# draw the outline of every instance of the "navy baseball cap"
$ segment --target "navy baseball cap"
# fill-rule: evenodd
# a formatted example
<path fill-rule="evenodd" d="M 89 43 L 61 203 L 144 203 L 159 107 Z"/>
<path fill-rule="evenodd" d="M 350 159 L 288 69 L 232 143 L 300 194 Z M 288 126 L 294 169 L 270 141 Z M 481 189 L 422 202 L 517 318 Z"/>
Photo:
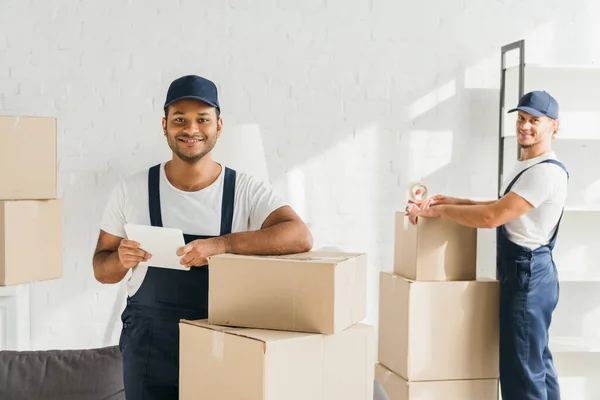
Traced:
<path fill-rule="evenodd" d="M 213 82 L 205 78 L 195 75 L 187 75 L 174 80 L 169 87 L 164 106 L 165 109 L 175 101 L 183 99 L 195 99 L 203 102 L 215 107 L 220 111 L 217 87 Z"/>
<path fill-rule="evenodd" d="M 549 94 L 545 91 L 532 91 L 522 96 L 520 99 L 517 107 L 508 111 L 510 113 L 519 110 L 538 117 L 545 116 L 549 117 L 553 119 L 557 119 L 559 114 L 559 107 L 557 101 Z"/>

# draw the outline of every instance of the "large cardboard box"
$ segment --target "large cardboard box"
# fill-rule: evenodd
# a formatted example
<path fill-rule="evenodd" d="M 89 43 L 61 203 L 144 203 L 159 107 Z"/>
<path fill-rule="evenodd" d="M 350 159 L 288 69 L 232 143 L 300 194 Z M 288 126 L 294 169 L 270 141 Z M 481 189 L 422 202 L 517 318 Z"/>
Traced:
<path fill-rule="evenodd" d="M 396 213 L 395 228 L 394 273 L 413 280 L 430 281 L 476 280 L 477 229 L 471 228 L 440 218 L 418 218 L 416 225 L 411 224 L 403 212 Z"/>
<path fill-rule="evenodd" d="M 228 400 L 372 400 L 373 394 L 375 355 L 375 331 L 372 326 L 357 324 L 334 335 L 313 334 L 282 331 L 222 327 L 209 325 L 203 321 L 184 321 L 180 322 L 180 383 L 179 392 L 181 400 L 211 399 Z"/>
<path fill-rule="evenodd" d="M 37 281 L 56 279 L 62 277 L 62 202 L 59 198 L 52 200 L 36 200 L 0 201 L 0 286 L 6 286 Z"/>
<path fill-rule="evenodd" d="M 381 364 L 377 363 L 375 369 L 375 379 L 381 386 L 390 400 L 498 400 L 498 379 L 459 380 L 433 381 L 417 382 L 409 382 L 391 371 Z"/>
<path fill-rule="evenodd" d="M 476 379 L 498 378 L 499 314 L 499 282 L 491 280 L 487 281 L 469 281 L 425 282 L 413 281 L 383 271 L 380 275 L 379 314 L 379 362 L 383 364 L 406 380 L 411 381 Z"/>
<path fill-rule="evenodd" d="M 0 200 L 41 199 L 54 199 L 57 194 L 57 144 L 56 119 L 47 117 L 22 117 L 0 116 Z"/>
<path fill-rule="evenodd" d="M 209 310 L 208 317 L 211 323 L 219 325 L 330 334 L 337 333 L 366 318 L 366 281 L 367 267 L 365 254 L 333 252 L 308 252 L 283 256 L 244 256 L 228 254 L 209 257 Z"/>

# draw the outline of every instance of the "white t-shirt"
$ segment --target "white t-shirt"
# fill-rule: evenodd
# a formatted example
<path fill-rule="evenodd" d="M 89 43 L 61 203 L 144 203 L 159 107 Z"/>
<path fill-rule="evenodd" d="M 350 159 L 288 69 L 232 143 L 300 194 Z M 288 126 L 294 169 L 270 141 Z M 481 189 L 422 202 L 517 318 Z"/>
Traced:
<path fill-rule="evenodd" d="M 550 163 L 544 163 L 533 167 L 523 173 L 510 190 L 525 199 L 535 207 L 524 215 L 505 224 L 505 228 L 508 238 L 515 243 L 532 250 L 549 243 L 555 231 L 556 225 L 566 202 L 568 179 L 566 172 L 560 166 Z M 558 161 L 555 152 L 549 152 L 540 156 L 523 161 L 518 161 L 511 173 L 505 181 L 500 194 L 502 196 L 510 183 L 518 173 L 531 166 L 547 159 L 554 159 Z"/>
<path fill-rule="evenodd" d="M 166 177 L 163 162 L 160 168 L 160 193 L 162 222 L 164 227 L 181 229 L 185 234 L 213 236 L 220 236 L 221 214 L 225 167 L 223 168 L 217 180 L 204 189 L 193 192 L 182 191 L 173 186 Z M 148 168 L 125 178 L 118 184 L 109 197 L 103 216 L 100 229 L 108 233 L 123 238 L 127 237 L 123 226 L 127 223 L 150 225 L 148 189 Z M 259 230 L 265 220 L 272 212 L 286 204 L 272 189 L 269 185 L 245 173 L 237 171 L 236 178 L 232 233 Z M 146 274 L 147 267 L 137 266 L 132 269 L 127 282 L 128 295 L 132 296 L 140 286 Z"/>

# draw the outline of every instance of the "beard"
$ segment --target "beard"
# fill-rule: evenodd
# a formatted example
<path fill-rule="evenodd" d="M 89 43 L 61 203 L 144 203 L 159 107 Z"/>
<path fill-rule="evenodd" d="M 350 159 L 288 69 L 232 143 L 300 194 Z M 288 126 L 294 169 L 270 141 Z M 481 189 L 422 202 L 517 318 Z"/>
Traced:
<path fill-rule="evenodd" d="M 166 135 L 168 144 L 173 153 L 184 162 L 192 164 L 197 162 L 203 158 L 207 154 L 211 152 L 215 145 L 217 140 L 217 130 L 215 129 L 214 135 L 208 136 L 201 133 L 197 135 L 177 134 L 170 134 L 167 129 Z M 188 151 L 181 150 L 179 147 L 180 144 L 179 139 L 196 139 L 202 141 L 202 148 L 196 153 L 191 153 Z"/>
<path fill-rule="evenodd" d="M 544 138 L 542 134 L 541 136 L 537 136 L 534 140 L 530 142 L 522 143 L 519 140 L 518 142 L 519 146 L 524 149 L 531 148 L 537 145 L 538 145 L 544 141 Z"/>
<path fill-rule="evenodd" d="M 528 148 L 534 147 L 536 145 L 540 143 L 540 141 L 537 141 L 533 143 L 523 144 L 519 144 L 521 148 L 525 149 Z"/>

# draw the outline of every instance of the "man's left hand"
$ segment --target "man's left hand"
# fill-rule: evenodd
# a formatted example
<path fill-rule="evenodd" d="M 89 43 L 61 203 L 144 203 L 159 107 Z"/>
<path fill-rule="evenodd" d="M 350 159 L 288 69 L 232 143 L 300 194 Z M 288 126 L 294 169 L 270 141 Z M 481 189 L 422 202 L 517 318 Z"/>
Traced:
<path fill-rule="evenodd" d="M 191 242 L 182 247 L 177 250 L 177 255 L 182 257 L 180 261 L 181 264 L 187 267 L 203 266 L 208 264 L 207 258 L 211 256 L 224 253 L 225 251 L 225 247 L 223 241 L 219 238 L 210 238 L 208 239 L 199 239 Z"/>

